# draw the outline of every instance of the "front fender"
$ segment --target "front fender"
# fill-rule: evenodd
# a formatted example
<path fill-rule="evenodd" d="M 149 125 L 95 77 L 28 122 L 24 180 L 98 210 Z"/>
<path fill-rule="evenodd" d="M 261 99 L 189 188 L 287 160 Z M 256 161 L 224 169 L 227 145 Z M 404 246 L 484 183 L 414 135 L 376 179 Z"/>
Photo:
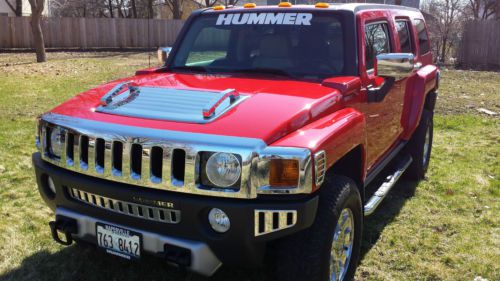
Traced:
<path fill-rule="evenodd" d="M 406 92 L 401 123 L 404 129 L 402 136 L 402 138 L 406 140 L 410 139 L 413 133 L 418 125 L 425 102 L 427 94 L 438 87 L 438 77 L 439 69 L 433 65 L 427 65 L 419 70 L 414 76 L 409 79 L 406 85 Z"/>
<path fill-rule="evenodd" d="M 352 108 L 346 108 L 335 112 L 307 125 L 300 129 L 288 135 L 272 144 L 272 146 L 297 147 L 309 148 L 313 154 L 319 151 L 324 150 L 326 154 L 328 168 L 354 148 L 361 145 L 364 154 L 366 143 L 366 134 L 365 130 L 366 126 L 364 114 Z M 364 156 L 363 158 L 363 171 L 364 169 Z"/>

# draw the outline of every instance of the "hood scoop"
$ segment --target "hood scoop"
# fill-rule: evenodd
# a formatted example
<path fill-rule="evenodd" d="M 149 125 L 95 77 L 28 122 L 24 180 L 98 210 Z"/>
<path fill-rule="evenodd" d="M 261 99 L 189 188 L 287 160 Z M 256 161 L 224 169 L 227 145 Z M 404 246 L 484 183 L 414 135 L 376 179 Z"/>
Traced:
<path fill-rule="evenodd" d="M 98 112 L 117 115 L 142 118 L 161 120 L 194 123 L 208 123 L 218 118 L 225 112 L 245 100 L 248 96 L 240 95 L 235 89 L 228 89 L 219 92 L 211 91 L 186 90 L 152 87 L 140 86 L 132 82 L 126 82 L 117 85 L 110 91 L 101 98 L 101 105 L 95 110 Z"/>

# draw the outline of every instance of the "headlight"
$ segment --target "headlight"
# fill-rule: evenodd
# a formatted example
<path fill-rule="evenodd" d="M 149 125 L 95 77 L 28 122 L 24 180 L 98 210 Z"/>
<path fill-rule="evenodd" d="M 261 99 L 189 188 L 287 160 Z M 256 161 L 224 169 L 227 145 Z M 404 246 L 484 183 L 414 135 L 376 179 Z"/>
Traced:
<path fill-rule="evenodd" d="M 59 127 L 55 127 L 50 130 L 50 138 L 49 153 L 53 156 L 60 158 L 63 152 L 62 150 L 64 140 L 64 136 L 62 131 Z"/>
<path fill-rule="evenodd" d="M 227 153 L 216 153 L 211 155 L 206 163 L 205 168 L 207 177 L 210 182 L 216 186 L 225 188 L 227 187 L 231 187 L 237 183 L 240 177 L 241 173 L 241 167 L 240 162 L 237 157 L 233 154 Z"/>

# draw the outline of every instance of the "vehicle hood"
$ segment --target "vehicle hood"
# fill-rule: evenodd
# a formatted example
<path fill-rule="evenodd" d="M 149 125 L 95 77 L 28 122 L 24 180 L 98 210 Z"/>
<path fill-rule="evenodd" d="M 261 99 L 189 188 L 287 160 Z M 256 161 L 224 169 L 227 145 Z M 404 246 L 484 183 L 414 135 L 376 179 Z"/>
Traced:
<path fill-rule="evenodd" d="M 51 112 L 74 117 L 124 125 L 158 129 L 222 135 L 255 138 L 260 139 L 269 144 L 315 120 L 335 111 L 341 108 L 341 96 L 338 90 L 322 86 L 320 82 L 298 81 L 276 76 L 264 76 L 199 74 L 153 73 L 130 77 L 112 82 L 93 89 L 76 96 L 55 108 Z M 245 99 L 214 120 L 204 124 L 126 116 L 101 112 L 97 110 L 101 104 L 101 98 L 117 85 L 125 81 L 131 82 L 140 87 L 149 87 L 206 92 L 217 92 L 229 89 L 234 89 L 241 95 L 246 95 Z M 170 109 L 165 106 L 165 112 Z"/>

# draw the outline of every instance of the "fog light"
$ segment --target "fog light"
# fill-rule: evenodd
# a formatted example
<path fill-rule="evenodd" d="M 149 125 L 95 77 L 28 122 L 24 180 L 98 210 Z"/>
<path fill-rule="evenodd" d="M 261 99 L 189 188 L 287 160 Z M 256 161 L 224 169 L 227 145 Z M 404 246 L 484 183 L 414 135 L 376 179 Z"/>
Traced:
<path fill-rule="evenodd" d="M 47 180 L 49 189 L 54 193 L 52 194 L 56 194 L 56 188 L 52 178 L 49 175 Z"/>
<path fill-rule="evenodd" d="M 217 208 L 213 208 L 209 213 L 208 218 L 209 218 L 209 222 L 211 226 L 216 232 L 223 233 L 228 231 L 230 227 L 230 220 L 226 213 L 221 210 Z"/>

